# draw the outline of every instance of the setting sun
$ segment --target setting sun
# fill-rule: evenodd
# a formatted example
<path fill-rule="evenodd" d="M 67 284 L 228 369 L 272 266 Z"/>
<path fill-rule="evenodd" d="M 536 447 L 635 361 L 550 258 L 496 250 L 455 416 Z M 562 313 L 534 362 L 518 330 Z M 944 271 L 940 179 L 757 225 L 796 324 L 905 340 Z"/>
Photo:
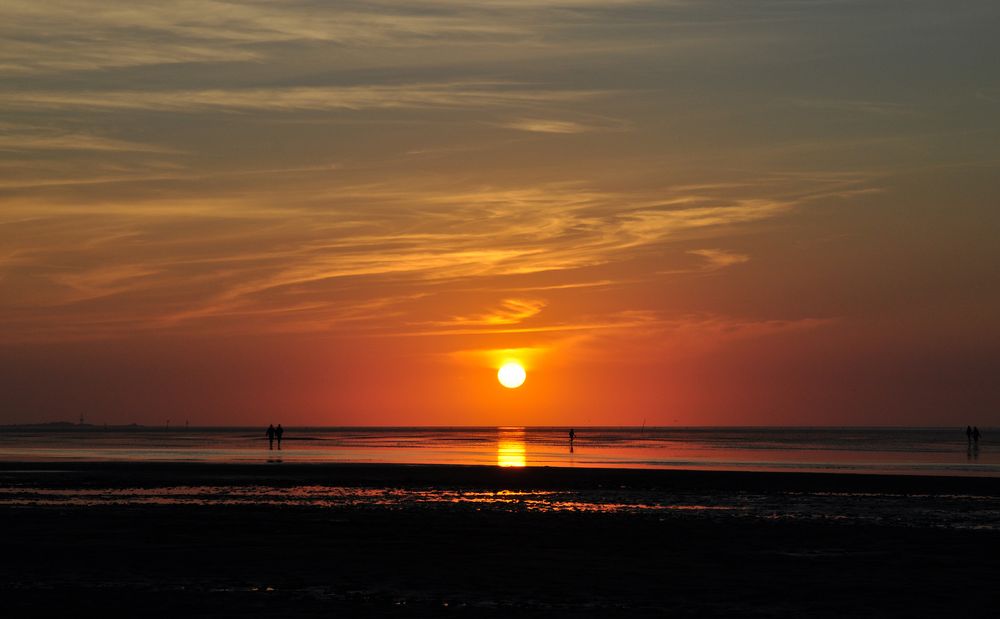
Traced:
<path fill-rule="evenodd" d="M 497 374 L 498 380 L 504 387 L 512 389 L 520 387 L 524 382 L 526 378 L 526 373 L 523 367 L 518 362 L 508 362 L 499 369 Z"/>

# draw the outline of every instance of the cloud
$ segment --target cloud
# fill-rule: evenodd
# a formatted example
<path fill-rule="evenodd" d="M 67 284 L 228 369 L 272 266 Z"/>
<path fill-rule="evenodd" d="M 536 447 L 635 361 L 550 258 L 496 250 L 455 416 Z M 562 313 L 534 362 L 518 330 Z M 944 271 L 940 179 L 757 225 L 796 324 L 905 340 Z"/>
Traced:
<path fill-rule="evenodd" d="M 105 200 L 80 203 L 20 199 L 7 202 L 7 225 L 0 224 L 0 238 L 10 250 L 0 272 L 8 307 L 46 307 L 67 323 L 89 324 L 86 317 L 120 317 L 130 329 L 205 328 L 227 317 L 246 325 L 249 317 L 267 315 L 274 329 L 292 329 L 288 321 L 330 330 L 346 313 L 330 304 L 344 287 L 371 286 L 380 298 L 484 286 L 513 293 L 492 311 L 480 313 L 413 315 L 410 320 L 451 332 L 486 333 L 507 327 L 516 332 L 545 332 L 596 328 L 602 321 L 562 324 L 538 318 L 547 304 L 529 291 L 564 292 L 622 284 L 616 277 L 595 277 L 586 270 L 627 261 L 658 245 L 722 236 L 730 229 L 777 217 L 795 208 L 796 202 L 768 197 L 726 198 L 710 193 L 673 194 L 673 190 L 606 191 L 576 181 L 511 187 L 426 185 L 407 177 L 351 186 L 346 178 L 324 178 L 317 184 L 263 184 L 254 192 L 209 197 Z M 689 251 L 706 262 L 700 270 L 717 269 L 747 261 L 747 255 L 708 247 Z M 657 279 L 662 272 L 654 269 L 630 274 L 630 286 Z M 19 313 L 22 333 L 35 332 L 26 325 L 51 318 Z M 544 280 L 524 280 L 531 274 L 551 274 Z M 364 322 L 364 314 L 351 318 L 352 323 Z"/>
<path fill-rule="evenodd" d="M 465 108 L 472 109 L 513 107 L 584 100 L 605 94 L 594 90 L 565 90 L 547 89 L 511 82 L 461 81 L 457 82 L 428 82 L 393 85 L 371 85 L 310 87 L 132 91 L 124 90 L 92 91 L 11 91 L 0 94 L 0 103 L 14 108 L 29 109 L 79 109 L 112 111 L 145 110 L 166 112 L 253 111 L 277 112 L 417 108 Z"/>
<path fill-rule="evenodd" d="M 145 144 L 111 138 L 87 133 L 26 125 L 17 125 L 10 123 L 0 123 L 0 151 L 19 152 L 40 150 L 45 151 L 80 151 L 168 154 L 181 154 L 178 150 L 152 144 Z"/>
<path fill-rule="evenodd" d="M 1 271 L 19 281 L 30 274 L 35 286 L 8 288 L 3 296 L 16 307 L 47 306 L 67 323 L 83 322 L 87 313 L 133 316 L 128 328 L 160 329 L 205 324 L 229 316 L 237 320 L 271 310 L 276 324 L 295 314 L 276 309 L 285 306 L 316 315 L 305 323 L 330 327 L 343 312 L 330 306 L 331 291 L 368 282 L 395 297 L 438 288 L 474 288 L 488 277 L 494 290 L 505 285 L 499 278 L 551 272 L 550 284 L 536 289 L 563 290 L 609 285 L 608 279 L 578 281 L 574 271 L 622 261 L 652 245 L 685 241 L 693 231 L 700 238 L 783 214 L 795 204 L 766 198 L 727 199 L 695 194 L 662 198 L 653 190 L 630 192 L 599 191 L 580 183 L 554 183 L 525 187 L 422 187 L 405 178 L 391 182 L 330 188 L 291 200 L 284 186 L 248 195 L 90 202 L 83 211 L 77 201 L 9 201 L 8 224 L 0 233 L 10 251 Z M 531 296 L 511 295 L 492 312 L 426 319 L 475 332 L 481 328 L 560 330 L 577 327 L 548 323 L 522 325 L 540 314 L 547 302 Z M 715 249 L 693 250 L 714 268 L 736 263 L 746 256 Z M 653 270 L 633 276 L 639 280 L 659 277 Z M 43 237 L 51 239 L 46 245 L 28 241 Z M 19 320 L 32 323 L 37 318 L 24 314 Z"/>
<path fill-rule="evenodd" d="M 512 325 L 521 323 L 541 312 L 547 304 L 544 300 L 513 298 L 503 300 L 498 308 L 490 312 L 473 316 L 459 316 L 438 324 L 445 326 L 455 326 L 459 327 L 480 325 L 488 326 Z"/>
<path fill-rule="evenodd" d="M 829 111 L 880 116 L 892 116 L 911 115 L 915 112 L 912 106 L 893 102 L 870 100 L 816 98 L 812 99 L 794 99 L 790 101 L 792 106 L 823 111 Z"/>
<path fill-rule="evenodd" d="M 542 119 L 520 119 L 501 124 L 500 126 L 521 131 L 541 133 L 566 134 L 582 133 L 595 130 L 594 128 L 586 125 L 571 121 L 546 120 Z"/>
<path fill-rule="evenodd" d="M 687 253 L 698 256 L 706 260 L 704 270 L 715 270 L 738 264 L 744 263 L 750 261 L 750 256 L 718 249 L 700 249 L 687 251 Z"/>
<path fill-rule="evenodd" d="M 479 336 L 529 334 L 554 334 L 604 332 L 630 330 L 640 328 L 645 329 L 658 322 L 651 312 L 629 310 L 609 313 L 605 315 L 585 315 L 574 321 L 558 321 L 547 324 L 529 326 L 517 324 L 475 324 L 459 325 L 450 323 L 445 327 L 426 325 L 410 330 L 395 331 L 385 335 L 412 337 L 475 335 Z"/>
<path fill-rule="evenodd" d="M 340 3 L 276 2 L 228 2 L 213 0 L 166 0 L 152 4 L 89 0 L 52 0 L 43 4 L 21 0 L 7 0 L 0 11 L 0 32 L 6 42 L 0 50 L 0 70 L 9 73 L 61 72 L 178 63 L 259 61 L 267 57 L 262 46 L 291 42 L 328 42 L 342 45 L 403 47 L 422 44 L 429 38 L 448 38 L 466 41 L 515 36 L 518 32 L 508 20 L 484 20 L 469 11 L 421 12 L 401 4 L 368 8 Z"/>
<path fill-rule="evenodd" d="M 63 273 L 55 273 L 50 277 L 53 283 L 69 288 L 73 291 L 63 302 L 74 303 L 79 301 L 92 299 L 127 291 L 135 291 L 141 286 L 148 286 L 149 284 L 140 284 L 141 280 L 147 280 L 149 276 L 157 274 L 156 270 L 140 265 L 123 264 L 94 268 L 82 271 Z"/>
<path fill-rule="evenodd" d="M 150 183 L 176 181 L 196 181 L 246 177 L 271 178 L 288 175 L 295 176 L 318 174 L 325 175 L 338 170 L 340 166 L 334 163 L 291 167 L 257 168 L 211 171 L 200 169 L 195 170 L 160 160 L 133 161 L 112 165 L 98 165 L 93 168 L 50 161 L 45 167 L 35 161 L 27 159 L 20 161 L 0 162 L 0 166 L 30 170 L 34 174 L 26 177 L 8 180 L 0 180 L 0 189 L 47 189 L 76 186 Z M 156 154 L 182 154 L 182 152 L 165 149 L 145 150 L 140 143 L 134 151 L 126 145 L 121 148 L 98 148 L 94 150 L 110 153 L 149 152 Z M 81 144 L 78 150 L 85 150 Z"/>
<path fill-rule="evenodd" d="M 581 315 L 577 321 L 555 324 L 543 327 L 469 328 L 460 331 L 433 330 L 406 332 L 406 336 L 439 338 L 451 335 L 461 335 L 466 337 L 448 340 L 459 347 L 445 354 L 463 364 L 495 368 L 507 360 L 516 359 L 529 368 L 543 364 L 548 368 L 567 366 L 579 367 L 581 363 L 613 364 L 646 363 L 652 359 L 662 362 L 665 349 L 671 356 L 688 358 L 715 353 L 721 348 L 741 342 L 822 329 L 838 324 L 836 319 L 820 318 L 806 318 L 790 320 L 765 320 L 718 314 L 667 315 L 654 311 L 623 310 L 609 312 L 602 315 Z M 489 344 L 494 341 L 505 342 L 510 336 L 531 336 L 533 345 L 516 348 L 497 348 Z M 468 336 L 477 337 L 471 341 L 483 343 L 482 347 L 469 347 Z M 618 351 L 613 360 L 609 360 L 609 350 Z"/>
<path fill-rule="evenodd" d="M 667 203 L 660 207 L 641 208 L 623 215 L 620 227 L 623 237 L 630 239 L 633 245 L 649 244 L 684 231 L 702 228 L 723 227 L 754 222 L 774 217 L 791 210 L 794 203 L 790 201 L 771 199 L 754 198 L 730 200 L 712 200 L 699 197 L 687 197 L 673 203 Z"/>
<path fill-rule="evenodd" d="M 395 331 L 384 335 L 413 337 L 534 335 L 546 337 L 547 348 L 552 350 L 572 348 L 574 361 L 586 356 L 600 358 L 606 355 L 609 340 L 614 340 L 616 349 L 627 354 L 660 356 L 666 346 L 675 352 L 707 352 L 730 343 L 824 328 L 839 322 L 836 318 L 816 317 L 776 320 L 760 319 L 719 314 L 692 314 L 670 315 L 655 310 L 619 310 L 598 314 L 581 314 L 571 321 L 558 321 L 536 326 L 514 325 L 473 325 L 444 328 L 417 329 L 399 332 Z"/>
<path fill-rule="evenodd" d="M 376 3 L 290 1 L 286 2 L 228 2 L 220 0 L 164 0 L 154 3 L 90 0 L 52 0 L 42 3 L 20 0 L 6 0 L 0 9 L 0 73 L 15 75 L 59 74 L 64 72 L 109 70 L 158 65 L 206 63 L 264 63 L 288 48 L 305 53 L 321 44 L 336 50 L 424 50 L 430 42 L 438 49 L 459 47 L 475 53 L 489 47 L 508 54 L 527 48 L 538 50 L 547 48 L 566 53 L 565 44 L 545 34 L 586 27 L 594 19 L 607 19 L 608 2 L 550 0 L 523 2 L 513 0 L 494 2 L 409 2 L 388 0 Z M 623 44 L 629 40 L 626 36 L 609 37 Z M 578 40 L 574 48 L 591 48 Z"/>

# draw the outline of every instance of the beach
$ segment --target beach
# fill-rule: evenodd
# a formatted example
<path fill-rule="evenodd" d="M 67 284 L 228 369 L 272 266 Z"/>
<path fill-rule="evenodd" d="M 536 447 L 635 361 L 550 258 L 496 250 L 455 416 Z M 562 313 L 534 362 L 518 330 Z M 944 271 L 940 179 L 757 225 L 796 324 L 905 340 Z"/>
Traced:
<path fill-rule="evenodd" d="M 285 433 L 283 444 L 268 444 L 263 427 L 210 427 L 80 426 L 57 424 L 36 426 L 2 426 L 6 439 L 0 451 L 0 461 L 176 462 L 229 463 L 349 463 L 491 465 L 503 467 L 533 467 L 755 471 L 833 472 L 901 475 L 1000 476 L 1000 451 L 994 442 L 971 443 L 959 427 L 579 427 L 571 445 L 567 427 L 292 427 Z M 995 436 L 1000 429 L 985 428 L 989 436 Z"/>
<path fill-rule="evenodd" d="M 846 0 L 249 0 L 0 0 L 0 617 L 437 618 L 935 618 L 1000 616 L 1000 287 L 1000 121 L 1000 0 L 894 2 Z"/>
<path fill-rule="evenodd" d="M 914 476 L 423 465 L 8 462 L 0 464 L 3 561 L 0 584 L 12 616 L 44 615 L 88 607 L 109 614 L 232 616 L 266 612 L 286 616 L 438 616 L 653 617 L 943 616 L 987 611 L 1000 566 L 1000 479 L 989 477 L 932 477 Z"/>

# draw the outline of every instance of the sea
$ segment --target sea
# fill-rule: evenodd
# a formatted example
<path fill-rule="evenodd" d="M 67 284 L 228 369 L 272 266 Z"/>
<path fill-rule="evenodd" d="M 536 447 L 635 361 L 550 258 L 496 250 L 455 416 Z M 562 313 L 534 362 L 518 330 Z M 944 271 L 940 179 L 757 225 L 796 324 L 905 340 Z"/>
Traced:
<path fill-rule="evenodd" d="M 961 476 L 1000 476 L 1000 428 L 981 428 L 982 438 L 976 443 L 968 441 L 964 427 L 585 427 L 575 428 L 572 442 L 567 427 L 286 427 L 281 443 L 270 443 L 261 427 L 176 427 L 102 426 L 56 424 L 39 426 L 8 426 L 1 428 L 0 461 L 113 461 L 254 463 L 258 462 L 440 464 L 470 465 L 674 469 L 747 471 L 789 471 Z"/>

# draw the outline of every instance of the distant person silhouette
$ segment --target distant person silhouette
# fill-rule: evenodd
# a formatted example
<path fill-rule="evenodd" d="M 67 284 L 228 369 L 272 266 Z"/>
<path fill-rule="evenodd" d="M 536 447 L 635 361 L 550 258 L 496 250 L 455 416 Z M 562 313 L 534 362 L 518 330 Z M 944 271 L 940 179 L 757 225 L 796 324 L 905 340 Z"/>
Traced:
<path fill-rule="evenodd" d="M 965 433 L 966 433 L 967 438 L 967 442 L 971 444 L 972 440 L 972 436 L 973 432 L 971 426 L 967 426 Z"/>
<path fill-rule="evenodd" d="M 273 445 L 276 433 L 275 427 L 271 424 L 268 428 L 266 432 L 267 437 L 269 442 L 269 449 L 273 450 L 274 446 Z"/>
<path fill-rule="evenodd" d="M 570 443 L 573 443 L 575 439 L 575 430 L 571 428 L 568 433 Z"/>
<path fill-rule="evenodd" d="M 979 431 L 978 427 L 973 427 L 972 434 L 972 439 L 974 444 L 978 445 L 981 435 L 980 431 Z"/>
<path fill-rule="evenodd" d="M 279 451 L 281 448 L 282 437 L 284 431 L 280 423 L 279 423 L 277 427 L 274 432 L 275 432 L 275 436 L 277 440 Z"/>

